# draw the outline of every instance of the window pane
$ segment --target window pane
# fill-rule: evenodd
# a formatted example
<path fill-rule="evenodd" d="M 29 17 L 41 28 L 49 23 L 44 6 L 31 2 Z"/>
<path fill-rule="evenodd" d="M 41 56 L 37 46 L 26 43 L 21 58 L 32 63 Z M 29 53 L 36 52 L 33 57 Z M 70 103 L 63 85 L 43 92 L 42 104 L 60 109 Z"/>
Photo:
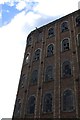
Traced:
<path fill-rule="evenodd" d="M 63 110 L 65 111 L 69 111 L 73 110 L 73 95 L 71 90 L 66 90 L 63 94 Z"/>
<path fill-rule="evenodd" d="M 80 26 L 80 17 L 79 15 L 76 19 L 76 25 L 79 26 Z"/>
<path fill-rule="evenodd" d="M 38 79 L 38 70 L 34 70 L 32 73 L 31 78 L 31 82 L 32 84 L 36 84 Z"/>
<path fill-rule="evenodd" d="M 61 31 L 63 32 L 67 30 L 68 30 L 68 22 L 63 22 L 61 26 Z"/>
<path fill-rule="evenodd" d="M 52 66 L 48 66 L 46 69 L 45 81 L 53 80 L 53 67 Z"/>
<path fill-rule="evenodd" d="M 54 48 L 53 44 L 50 44 L 47 49 L 47 56 L 52 56 L 53 54 Z"/>
<path fill-rule="evenodd" d="M 43 112 L 51 112 L 52 110 L 52 95 L 49 93 L 48 93 L 44 96 L 43 105 Z"/>
<path fill-rule="evenodd" d="M 35 110 L 35 97 L 33 96 L 31 96 L 28 101 L 28 112 L 29 114 L 33 114 Z"/>
<path fill-rule="evenodd" d="M 67 77 L 71 76 L 71 67 L 70 62 L 66 61 L 65 61 L 62 66 L 62 73 L 63 77 Z"/>
<path fill-rule="evenodd" d="M 62 51 L 70 50 L 69 49 L 69 39 L 64 39 L 62 42 Z"/>
<path fill-rule="evenodd" d="M 51 27 L 48 31 L 48 36 L 53 36 L 54 34 L 54 29 L 52 28 Z"/>
<path fill-rule="evenodd" d="M 40 59 L 40 49 L 39 49 L 35 51 L 34 56 L 34 61 L 36 61 Z"/>

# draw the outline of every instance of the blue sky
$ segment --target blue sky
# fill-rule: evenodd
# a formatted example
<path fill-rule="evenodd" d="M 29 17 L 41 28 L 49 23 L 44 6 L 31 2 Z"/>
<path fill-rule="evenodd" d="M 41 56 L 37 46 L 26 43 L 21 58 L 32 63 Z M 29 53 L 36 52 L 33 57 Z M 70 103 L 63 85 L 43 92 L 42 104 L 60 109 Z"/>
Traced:
<path fill-rule="evenodd" d="M 47 23 L 55 20 L 56 19 L 75 11 L 78 9 L 78 2 L 79 0 L 37 0 L 0 0 L 0 74 L 0 98 L 0 118 L 11 118 L 12 116 L 13 111 L 15 102 L 18 85 L 19 81 L 22 64 L 25 50 L 27 35 L 33 30 L 37 27 L 39 27 L 46 24 Z"/>

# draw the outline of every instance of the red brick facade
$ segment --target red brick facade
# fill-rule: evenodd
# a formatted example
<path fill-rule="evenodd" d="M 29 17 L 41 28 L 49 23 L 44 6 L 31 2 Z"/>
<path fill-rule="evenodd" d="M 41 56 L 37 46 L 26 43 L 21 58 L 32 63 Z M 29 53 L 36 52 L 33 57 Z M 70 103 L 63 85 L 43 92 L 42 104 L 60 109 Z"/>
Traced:
<path fill-rule="evenodd" d="M 59 118 L 79 118 L 80 116 L 80 48 L 79 43 L 80 39 L 78 39 L 78 34 L 80 34 L 80 10 L 79 10 L 70 14 L 59 19 L 39 28 L 38 28 L 30 33 L 27 39 L 30 39 L 31 41 L 30 46 L 26 45 L 25 53 L 22 67 L 20 80 L 15 105 L 13 116 L 13 118 Z M 71 90 L 72 90 L 73 98 L 73 107 L 72 111 L 64 111 L 63 108 L 63 92 L 68 89 Z M 48 93 L 49 91 L 52 95 L 52 111 L 48 112 L 43 112 L 43 97 L 45 93 Z M 35 109 L 33 114 L 28 114 L 27 112 L 28 100 L 31 95 L 34 95 L 36 99 L 35 102 Z M 64 61 L 69 61 L 71 66 L 71 75 L 67 77 L 63 77 L 62 68 Z M 52 65 L 53 67 L 53 80 L 52 80 L 45 82 L 45 74 L 46 68 L 48 65 Z M 38 71 L 38 77 L 37 84 L 32 85 L 31 83 L 30 85 L 31 75 L 32 71 L 34 70 L 37 69 Z M 69 49 L 65 51 L 62 51 L 62 40 L 66 39 L 67 37 L 69 40 Z M 53 43 L 54 47 L 53 55 L 49 57 L 47 55 L 47 46 Z M 33 61 L 34 53 L 39 47 L 40 51 L 40 56 L 39 60 L 35 61 Z M 61 26 L 63 22 L 67 22 L 68 26 L 68 29 L 64 31 L 61 31 Z M 17 99 L 21 100 L 20 101 L 20 107 L 18 110 L 18 114 L 16 110 Z M 48 33 L 50 28 L 54 28 L 54 34 L 51 36 L 50 37 Z M 30 57 L 28 63 L 26 63 L 26 58 L 27 54 Z M 77 20 L 75 19 L 79 16 L 78 20 L 79 24 L 78 26 L 77 24 Z M 40 36 L 39 37 L 40 32 L 42 36 Z M 40 38 L 41 37 L 41 41 Z M 24 78 L 24 82 L 23 80 Z M 22 85 L 21 83 L 22 81 Z"/>

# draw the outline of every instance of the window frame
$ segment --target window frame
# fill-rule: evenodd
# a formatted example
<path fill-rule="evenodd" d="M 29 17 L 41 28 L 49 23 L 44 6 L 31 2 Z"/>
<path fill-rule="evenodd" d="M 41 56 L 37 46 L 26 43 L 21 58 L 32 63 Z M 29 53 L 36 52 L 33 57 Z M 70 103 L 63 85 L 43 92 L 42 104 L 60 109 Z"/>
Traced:
<path fill-rule="evenodd" d="M 72 65 L 70 60 L 64 60 L 61 65 L 61 77 L 63 78 L 67 78 L 72 77 Z M 71 71 L 71 75 L 65 75 L 64 77 L 63 72 L 63 64 L 66 62 L 68 62 L 70 66 L 69 66 L 71 70 L 70 73 Z"/>
<path fill-rule="evenodd" d="M 54 48 L 55 50 L 54 43 L 51 43 L 47 45 L 46 54 L 47 57 L 50 57 L 54 55 L 54 50 L 55 52 Z M 48 47 L 51 45 L 53 45 L 53 54 L 49 55 L 48 54 Z"/>
<path fill-rule="evenodd" d="M 26 112 L 27 110 L 27 114 L 31 115 L 35 114 L 35 110 L 36 102 L 36 96 L 33 94 L 28 97 L 28 98 Z M 30 113 L 30 109 L 29 100 L 32 96 L 33 97 L 35 98 L 34 103 L 35 104 L 34 107 L 34 113 Z"/>
<path fill-rule="evenodd" d="M 41 57 L 41 48 L 38 48 L 34 51 L 33 56 L 33 62 L 35 62 L 40 61 Z M 40 59 L 34 59 L 38 57 L 34 56 L 36 55 L 36 53 L 39 49 L 40 51 L 39 55 L 40 53 L 39 58 Z"/>
<path fill-rule="evenodd" d="M 80 18 L 80 15 L 77 15 L 75 18 L 75 25 L 76 27 L 80 27 L 80 23 L 78 26 L 76 20 L 79 16 Z"/>
<path fill-rule="evenodd" d="M 80 33 L 78 33 L 77 36 L 77 44 L 79 48 L 80 46 L 79 39 L 78 35 L 79 37 Z"/>
<path fill-rule="evenodd" d="M 68 21 L 62 21 L 60 27 L 62 33 L 63 33 L 69 30 L 69 26 L 69 25 Z M 62 30 L 62 25 L 65 23 L 67 23 L 67 27 L 68 27 L 67 29 Z"/>
<path fill-rule="evenodd" d="M 46 83 L 54 80 L 54 69 L 53 65 L 48 65 L 45 69 L 45 73 L 44 82 Z M 52 69 L 51 73 L 52 72 L 53 73 L 46 81 L 46 76 L 48 76 L 47 72 L 49 72 L 48 68 L 51 67 Z M 50 77 L 51 77 L 51 78 L 50 79 Z"/>
<path fill-rule="evenodd" d="M 28 64 L 30 61 L 30 54 L 29 51 L 26 55 L 25 60 L 25 64 Z M 28 58 L 26 61 L 27 56 Z"/>
<path fill-rule="evenodd" d="M 36 69 L 32 71 L 31 76 L 30 85 L 36 85 L 38 81 L 38 74 L 38 69 Z M 37 79 L 34 83 L 32 79 L 32 78 L 34 74 L 35 71 L 37 71 L 36 75 L 37 75 L 36 77 Z"/>
<path fill-rule="evenodd" d="M 65 52 L 70 50 L 70 39 L 71 38 L 67 37 L 61 40 L 61 52 Z M 64 40 L 68 40 L 69 45 L 69 49 L 67 50 L 68 49 L 64 50 L 63 49 L 63 42 Z"/>
<path fill-rule="evenodd" d="M 53 95 L 51 91 L 48 91 L 44 93 L 42 99 L 42 113 L 52 113 L 53 111 Z M 51 105 L 52 107 L 51 108 L 52 110 L 48 112 L 44 111 L 44 102 L 45 104 L 44 99 L 47 94 L 50 94 L 52 98 Z"/>
<path fill-rule="evenodd" d="M 54 37 L 55 36 L 54 25 L 53 27 L 49 27 L 48 30 L 48 37 L 51 38 L 49 37 Z M 52 34 L 49 33 L 52 28 L 53 30 L 53 34 L 51 33 Z M 49 34 L 50 34 L 50 35 L 49 36 Z"/>
<path fill-rule="evenodd" d="M 66 112 L 73 112 L 75 109 L 75 98 L 73 90 L 71 88 L 67 88 L 62 92 L 61 97 L 61 111 Z M 63 101 L 64 97 L 63 99 L 64 94 L 67 90 L 71 91 L 73 96 L 73 109 L 71 110 L 63 110 Z"/>

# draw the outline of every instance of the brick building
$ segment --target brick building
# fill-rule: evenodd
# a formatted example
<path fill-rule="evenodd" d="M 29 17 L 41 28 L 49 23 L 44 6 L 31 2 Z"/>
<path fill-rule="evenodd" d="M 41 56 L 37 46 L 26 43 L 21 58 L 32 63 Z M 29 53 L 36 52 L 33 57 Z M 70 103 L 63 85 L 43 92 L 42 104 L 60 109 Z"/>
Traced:
<path fill-rule="evenodd" d="M 37 28 L 28 35 L 27 40 L 23 63 L 21 73 L 16 100 L 13 114 L 13 118 L 79 118 L 80 116 L 80 10 L 78 10 L 65 16 L 50 23 L 39 28 Z"/>

